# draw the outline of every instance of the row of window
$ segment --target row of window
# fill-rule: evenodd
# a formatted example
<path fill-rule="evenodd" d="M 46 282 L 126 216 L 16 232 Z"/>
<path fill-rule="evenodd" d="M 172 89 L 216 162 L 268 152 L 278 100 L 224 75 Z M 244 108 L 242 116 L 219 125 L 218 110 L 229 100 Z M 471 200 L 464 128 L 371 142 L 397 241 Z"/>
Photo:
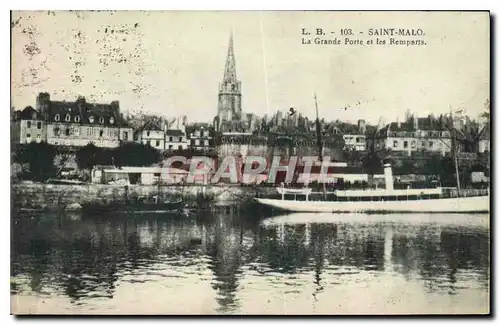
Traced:
<path fill-rule="evenodd" d="M 155 147 L 160 147 L 160 140 L 156 140 L 155 143 Z M 147 139 L 146 144 L 152 146 L 151 141 L 152 140 L 148 140 Z"/>
<path fill-rule="evenodd" d="M 151 133 L 150 131 L 146 131 L 146 136 L 149 137 Z"/>
<path fill-rule="evenodd" d="M 430 132 L 424 131 L 420 131 L 416 132 L 390 132 L 390 136 L 410 136 L 412 137 L 419 136 L 423 137 L 427 136 L 434 137 L 438 137 L 449 136 L 449 132 L 447 131 L 428 131 Z"/>
<path fill-rule="evenodd" d="M 106 133 L 106 136 L 109 137 L 118 137 L 119 135 L 119 130 L 117 129 L 106 129 L 106 132 L 103 131 L 105 130 L 99 130 L 96 128 L 87 128 L 87 129 L 86 135 L 92 137 L 96 136 L 98 130 L 101 137 L 105 135 L 103 134 Z M 125 135 L 127 132 L 124 132 Z M 127 138 L 128 138 L 128 134 L 127 133 Z"/>
<path fill-rule="evenodd" d="M 210 136 L 209 131 L 203 131 L 198 130 L 196 131 L 195 132 L 195 137 L 208 137 Z"/>
<path fill-rule="evenodd" d="M 423 141 L 421 143 L 422 148 L 423 147 L 433 148 L 434 144 L 432 141 L 427 142 Z M 403 141 L 403 148 L 407 149 L 409 144 L 408 141 Z M 393 147 L 396 148 L 399 146 L 399 142 L 396 140 L 394 140 L 393 143 Z M 416 147 L 416 143 L 415 141 L 411 141 L 411 148 L 415 148 Z M 441 148 L 442 148 L 443 144 L 439 142 L 438 143 L 438 147 Z"/>
<path fill-rule="evenodd" d="M 36 122 L 36 127 L 37 129 L 41 129 L 42 127 L 42 123 L 43 122 L 40 121 Z M 32 122 L 31 121 L 27 121 L 27 128 L 31 128 L 32 124 Z"/>
<path fill-rule="evenodd" d="M 80 129 L 78 128 L 65 128 L 63 132 L 64 135 L 67 136 L 79 136 L 80 134 Z M 55 136 L 60 136 L 61 134 L 61 129 L 57 127 L 53 129 L 53 132 Z"/>
<path fill-rule="evenodd" d="M 357 137 L 347 136 L 343 139 L 346 141 L 350 141 L 349 142 L 355 139 L 355 142 L 358 143 L 362 142 L 365 139 L 361 137 Z"/>
<path fill-rule="evenodd" d="M 70 114 L 66 114 L 65 118 L 65 122 L 71 122 L 71 116 Z M 90 116 L 88 119 L 89 123 L 91 123 L 91 124 L 95 122 L 95 120 L 94 116 Z M 80 116 L 78 116 L 78 115 L 74 117 L 74 122 L 78 123 L 81 121 Z M 54 118 L 55 121 L 59 121 L 61 120 L 61 116 L 58 114 L 56 114 Z M 104 117 L 100 117 L 99 119 L 99 123 L 103 125 L 105 121 Z M 115 121 L 113 117 L 110 117 L 109 119 L 109 123 L 113 125 Z"/>
<path fill-rule="evenodd" d="M 28 143 L 32 141 L 31 138 L 31 134 L 27 133 L 29 134 L 26 134 L 26 142 L 28 142 Z M 36 137 L 37 142 L 40 142 L 41 138 L 41 135 L 39 134 L 37 134 Z"/>
<path fill-rule="evenodd" d="M 181 142 L 183 141 L 183 137 L 174 137 L 170 136 L 168 141 L 171 142 Z"/>
<path fill-rule="evenodd" d="M 422 148 L 423 147 L 434 148 L 436 147 L 433 141 L 429 141 L 428 143 L 425 141 L 420 142 Z M 394 148 L 398 148 L 399 147 L 399 143 L 396 139 L 395 141 L 394 139 L 392 147 Z M 408 149 L 409 145 L 409 142 L 407 141 L 403 141 L 403 147 L 404 149 Z M 410 146 L 411 144 L 411 148 L 416 148 L 416 143 L 415 141 L 411 141 Z M 443 147 L 443 143 L 439 142 L 437 144 L 437 148 L 442 149 Z M 381 144 L 378 142 L 376 142 L 376 148 L 380 148 Z"/>
<path fill-rule="evenodd" d="M 183 141 L 183 137 L 174 137 L 170 136 L 168 139 L 169 142 L 181 142 Z M 147 131 L 146 134 L 146 136 L 150 136 L 150 131 Z"/>
<path fill-rule="evenodd" d="M 203 145 L 205 146 L 209 146 L 209 140 L 204 140 L 204 142 L 202 142 L 198 139 L 195 139 L 194 141 L 194 145 L 197 146 Z"/>
<path fill-rule="evenodd" d="M 160 147 L 161 143 L 160 144 L 160 140 L 156 140 L 155 143 L 154 147 Z M 151 140 L 147 140 L 146 143 L 148 145 L 153 146 L 151 142 Z M 174 149 L 174 146 L 169 144 L 168 149 Z M 178 147 L 179 150 L 182 150 L 184 146 L 180 145 Z"/>

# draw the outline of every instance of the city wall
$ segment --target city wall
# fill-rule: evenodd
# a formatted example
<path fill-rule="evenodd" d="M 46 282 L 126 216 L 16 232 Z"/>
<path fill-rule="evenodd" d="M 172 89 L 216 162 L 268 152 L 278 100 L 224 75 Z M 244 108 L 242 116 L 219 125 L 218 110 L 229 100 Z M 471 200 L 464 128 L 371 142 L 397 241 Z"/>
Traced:
<path fill-rule="evenodd" d="M 76 203 L 80 204 L 94 202 L 104 203 L 119 202 L 124 201 L 127 196 L 125 186 L 95 184 L 75 185 L 43 184 L 13 184 L 11 187 L 11 206 L 32 209 L 58 209 L 65 208 L 72 204 Z M 159 193 L 163 196 L 173 196 L 182 197 L 186 204 L 191 206 L 195 206 L 200 198 L 210 205 L 216 205 L 233 204 L 248 201 L 257 195 L 262 195 L 268 193 L 275 192 L 275 188 L 263 188 L 243 187 L 235 185 L 177 186 L 168 186 L 162 187 L 142 185 L 131 185 L 128 189 L 128 196 L 131 197 L 145 195 L 155 195 Z"/>

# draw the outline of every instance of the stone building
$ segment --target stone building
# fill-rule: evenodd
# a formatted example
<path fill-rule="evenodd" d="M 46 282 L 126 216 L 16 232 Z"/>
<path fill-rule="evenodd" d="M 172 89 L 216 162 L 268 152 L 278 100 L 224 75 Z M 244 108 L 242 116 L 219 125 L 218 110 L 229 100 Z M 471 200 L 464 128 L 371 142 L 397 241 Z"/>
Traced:
<path fill-rule="evenodd" d="M 87 103 L 84 97 L 79 97 L 75 102 L 57 101 L 51 100 L 49 93 L 40 93 L 37 97 L 36 104 L 37 118 L 45 122 L 45 135 L 47 143 L 58 146 L 77 147 L 81 147 L 91 143 L 98 147 L 105 147 L 110 148 L 119 146 L 121 141 L 132 141 L 132 129 L 125 124 L 121 115 L 118 101 L 114 101 L 109 104 Z"/>
<path fill-rule="evenodd" d="M 190 148 L 197 150 L 204 151 L 215 151 L 215 132 L 214 128 L 207 124 L 196 123 L 191 125 L 187 128 L 187 132 L 189 139 L 189 144 Z"/>
<path fill-rule="evenodd" d="M 379 150 L 386 149 L 393 152 L 399 152 L 407 154 L 409 156 L 414 152 L 420 151 L 440 153 L 443 155 L 452 151 L 452 143 L 451 132 L 445 126 L 446 122 L 443 116 L 437 119 L 431 115 L 425 118 L 410 117 L 404 122 L 393 122 L 380 129 L 370 141 L 374 141 L 374 146 L 375 150 Z"/>
<path fill-rule="evenodd" d="M 219 157 L 222 158 L 228 156 L 240 157 L 255 156 L 267 157 L 269 153 L 268 150 L 268 138 L 265 136 L 260 136 L 249 133 L 227 133 L 220 135 L 216 143 L 216 150 Z"/>
<path fill-rule="evenodd" d="M 160 150 L 165 150 L 165 135 L 164 126 L 161 120 L 153 119 L 149 120 L 145 121 L 145 123 L 134 131 L 134 140 L 145 145 L 149 145 L 154 148 Z"/>
<path fill-rule="evenodd" d="M 344 150 L 363 151 L 367 150 L 366 141 L 366 124 L 365 120 L 360 119 L 356 125 L 345 123 L 339 128 L 345 143 Z"/>
<path fill-rule="evenodd" d="M 23 110 L 14 112 L 12 117 L 11 128 L 11 139 L 12 143 L 19 144 L 24 144 L 32 142 L 38 142 L 47 141 L 46 134 L 46 127 L 45 122 L 37 111 L 30 106 L 28 106 Z"/>
<path fill-rule="evenodd" d="M 177 129 L 167 129 L 165 132 L 165 149 L 168 150 L 183 150 L 188 148 L 190 143 L 185 130 L 185 126 L 183 124 L 183 126 Z"/>

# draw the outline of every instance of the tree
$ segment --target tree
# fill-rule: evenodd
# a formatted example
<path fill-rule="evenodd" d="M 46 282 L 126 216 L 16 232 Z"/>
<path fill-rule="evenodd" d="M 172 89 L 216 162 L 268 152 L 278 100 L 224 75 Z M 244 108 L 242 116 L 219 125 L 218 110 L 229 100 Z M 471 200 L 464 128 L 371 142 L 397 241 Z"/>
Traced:
<path fill-rule="evenodd" d="M 124 143 L 114 150 L 114 164 L 118 166 L 149 166 L 160 161 L 160 152 L 154 148 L 149 145 L 145 145 L 140 143 L 135 143 L 131 142 L 129 143 Z"/>
<path fill-rule="evenodd" d="M 415 173 L 415 167 L 413 161 L 409 159 L 404 159 L 402 162 L 400 169 L 400 173 L 404 175 L 413 174 Z"/>
<path fill-rule="evenodd" d="M 57 152 L 55 147 L 45 142 L 38 143 L 32 142 L 17 149 L 14 156 L 14 161 L 21 164 L 28 164 L 30 170 L 32 180 L 44 181 L 55 174 L 54 159 Z"/>
<path fill-rule="evenodd" d="M 490 119 L 490 109 L 491 105 L 490 104 L 490 100 L 488 99 L 486 99 L 484 106 L 485 110 L 481 115 L 481 117 L 486 118 L 489 125 Z"/>
<path fill-rule="evenodd" d="M 382 171 L 383 168 L 381 159 L 376 151 L 370 151 L 367 156 L 366 155 L 362 161 L 362 166 L 363 170 L 367 173 L 369 177 L 368 180 L 369 185 L 371 186 L 373 182 L 373 175 L 377 173 Z"/>
<path fill-rule="evenodd" d="M 79 169 L 91 169 L 97 165 L 108 165 L 112 164 L 112 155 L 109 149 L 108 150 L 97 147 L 92 143 L 90 143 L 85 146 L 79 149 L 75 154 L 76 161 Z"/>

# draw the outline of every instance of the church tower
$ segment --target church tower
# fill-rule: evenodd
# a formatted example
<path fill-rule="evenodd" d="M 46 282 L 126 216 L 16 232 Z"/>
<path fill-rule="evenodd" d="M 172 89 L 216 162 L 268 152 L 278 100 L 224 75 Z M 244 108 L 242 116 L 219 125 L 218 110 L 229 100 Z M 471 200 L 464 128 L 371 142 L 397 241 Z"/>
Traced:
<path fill-rule="evenodd" d="M 241 83 L 237 78 L 234 52 L 233 45 L 233 36 L 231 32 L 229 42 L 229 46 L 222 83 L 219 84 L 218 107 L 218 116 L 220 122 L 225 121 L 241 120 L 242 115 L 241 102 Z"/>

